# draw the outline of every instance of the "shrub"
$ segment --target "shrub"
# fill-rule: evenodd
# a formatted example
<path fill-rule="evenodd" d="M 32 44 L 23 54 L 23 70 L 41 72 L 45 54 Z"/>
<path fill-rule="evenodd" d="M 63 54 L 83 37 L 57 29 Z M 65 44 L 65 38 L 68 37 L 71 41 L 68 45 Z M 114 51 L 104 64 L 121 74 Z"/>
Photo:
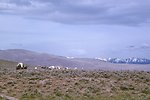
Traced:
<path fill-rule="evenodd" d="M 146 89 L 145 87 L 142 91 L 142 93 L 146 94 L 150 94 L 150 89 L 146 87 Z"/>

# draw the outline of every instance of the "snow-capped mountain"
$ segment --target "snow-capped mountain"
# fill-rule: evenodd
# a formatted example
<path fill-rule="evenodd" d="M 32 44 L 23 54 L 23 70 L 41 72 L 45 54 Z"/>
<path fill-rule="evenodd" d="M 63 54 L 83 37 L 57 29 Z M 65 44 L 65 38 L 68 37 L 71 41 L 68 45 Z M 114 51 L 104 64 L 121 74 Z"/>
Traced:
<path fill-rule="evenodd" d="M 103 59 L 99 59 L 99 60 L 107 62 L 116 63 L 121 63 L 125 64 L 123 63 L 130 64 L 150 64 L 150 60 L 149 59 L 141 58 L 137 58 L 134 57 L 130 58 L 123 59 L 117 58 L 113 58 Z"/>
<path fill-rule="evenodd" d="M 103 58 L 96 58 L 94 59 L 99 60 L 107 62 L 107 59 Z"/>

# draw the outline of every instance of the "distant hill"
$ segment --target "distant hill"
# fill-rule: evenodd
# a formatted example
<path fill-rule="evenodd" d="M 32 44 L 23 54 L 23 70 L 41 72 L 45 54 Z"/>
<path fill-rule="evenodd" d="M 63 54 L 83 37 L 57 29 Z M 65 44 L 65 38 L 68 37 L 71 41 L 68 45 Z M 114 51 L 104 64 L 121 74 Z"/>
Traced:
<path fill-rule="evenodd" d="M 79 69 L 92 70 L 98 69 L 107 70 L 150 70 L 150 65 L 137 65 L 131 64 L 133 65 L 127 64 L 115 64 L 108 62 L 102 61 L 98 59 L 86 58 L 72 58 L 60 56 L 52 55 L 44 53 L 39 53 L 27 50 L 19 49 L 10 49 L 6 50 L 0 50 L 0 59 L 12 61 L 17 62 L 23 62 L 23 63 L 36 66 L 36 65 L 49 66 L 60 66 L 64 67 L 75 68 L 75 67 Z"/>
<path fill-rule="evenodd" d="M 44 53 L 39 53 L 27 50 L 19 49 L 9 49 L 7 50 L 0 50 L 0 59 L 9 60 L 9 61 L 22 62 L 30 65 L 34 65 L 37 66 L 35 65 L 48 66 L 60 66 L 72 68 L 78 67 L 76 68 L 80 69 L 84 68 L 85 69 L 96 69 L 100 66 L 98 65 L 105 65 L 100 63 L 104 63 L 106 62 L 95 60 L 96 59 L 91 59 L 85 58 L 87 59 L 79 58 L 74 58 L 72 59 L 65 57 L 53 55 L 48 54 Z"/>
<path fill-rule="evenodd" d="M 8 61 L 6 60 L 1 60 L 0 58 L 0 70 L 7 70 L 5 69 L 10 70 L 15 70 L 16 68 L 17 62 Z"/>

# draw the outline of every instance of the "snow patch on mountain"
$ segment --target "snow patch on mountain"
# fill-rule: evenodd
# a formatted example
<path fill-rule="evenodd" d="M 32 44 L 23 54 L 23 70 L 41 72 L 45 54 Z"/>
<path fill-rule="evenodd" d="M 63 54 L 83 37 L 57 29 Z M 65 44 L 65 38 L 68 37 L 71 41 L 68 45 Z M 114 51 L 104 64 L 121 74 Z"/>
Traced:
<path fill-rule="evenodd" d="M 141 58 L 129 57 L 131 58 L 122 59 L 124 58 L 107 58 L 109 59 L 96 58 L 96 59 L 107 62 L 116 63 L 121 63 L 125 64 L 123 63 L 130 64 L 150 64 L 150 60 L 149 59 Z"/>
<path fill-rule="evenodd" d="M 68 57 L 70 56 L 66 57 L 68 59 L 74 59 L 74 57 Z"/>

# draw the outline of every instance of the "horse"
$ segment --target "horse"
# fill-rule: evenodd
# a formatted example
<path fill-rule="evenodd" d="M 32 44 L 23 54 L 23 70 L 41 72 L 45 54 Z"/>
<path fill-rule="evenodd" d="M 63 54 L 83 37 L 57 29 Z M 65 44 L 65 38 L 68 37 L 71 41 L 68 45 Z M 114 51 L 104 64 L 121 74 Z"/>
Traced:
<path fill-rule="evenodd" d="M 18 63 L 16 69 L 16 70 L 23 69 L 27 69 L 27 65 L 26 67 L 23 63 Z"/>

